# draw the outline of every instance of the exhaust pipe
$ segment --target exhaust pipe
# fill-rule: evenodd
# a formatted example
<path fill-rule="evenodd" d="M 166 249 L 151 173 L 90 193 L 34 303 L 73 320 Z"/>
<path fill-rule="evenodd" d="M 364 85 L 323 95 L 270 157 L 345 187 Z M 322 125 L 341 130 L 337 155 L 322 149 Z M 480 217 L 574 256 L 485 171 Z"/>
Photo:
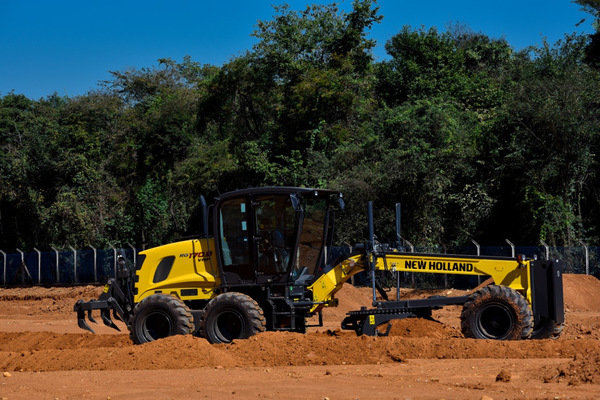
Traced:
<path fill-rule="evenodd" d="M 207 238 L 208 236 L 208 209 L 206 201 L 203 195 L 200 196 L 201 218 L 201 237 L 203 238 Z"/>

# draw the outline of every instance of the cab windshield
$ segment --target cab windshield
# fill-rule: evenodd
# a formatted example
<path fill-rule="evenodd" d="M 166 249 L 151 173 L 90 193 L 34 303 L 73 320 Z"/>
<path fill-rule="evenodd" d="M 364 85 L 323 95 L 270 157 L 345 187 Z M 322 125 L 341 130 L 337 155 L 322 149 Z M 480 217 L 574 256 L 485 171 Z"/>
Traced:
<path fill-rule="evenodd" d="M 327 215 L 327 199 L 308 199 L 303 202 L 303 221 L 301 229 L 299 233 L 299 242 L 294 268 L 294 274 L 300 274 L 304 268 L 307 268 L 307 272 L 312 275 L 316 275 L 318 268 L 321 264 L 321 260 L 323 256 L 323 251 L 324 239 Z"/>

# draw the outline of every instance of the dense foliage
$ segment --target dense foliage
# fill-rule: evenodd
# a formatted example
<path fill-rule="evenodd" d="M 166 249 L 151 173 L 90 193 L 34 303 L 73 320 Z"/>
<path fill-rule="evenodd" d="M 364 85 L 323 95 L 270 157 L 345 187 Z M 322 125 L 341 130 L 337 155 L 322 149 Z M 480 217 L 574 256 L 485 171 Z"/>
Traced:
<path fill-rule="evenodd" d="M 154 245 L 198 232 L 198 198 L 250 186 L 279 185 L 332 188 L 344 191 L 348 207 L 338 226 L 338 243 L 352 243 L 365 237 L 365 202 L 375 200 L 378 233 L 392 237 L 394 202 L 403 203 L 403 236 L 415 244 L 459 245 L 473 238 L 492 245 L 510 238 L 514 243 L 537 244 L 542 239 L 553 245 L 572 245 L 581 239 L 597 243 L 600 236 L 600 77 L 593 36 L 567 36 L 558 42 L 516 51 L 504 40 L 491 38 L 458 25 L 445 30 L 404 28 L 385 43 L 389 59 L 375 62 L 368 30 L 382 18 L 373 0 L 356 0 L 348 13 L 332 5 L 314 5 L 301 12 L 276 6 L 274 19 L 256 25 L 256 46 L 221 66 L 201 65 L 188 57 L 179 62 L 163 58 L 156 67 L 116 72 L 95 91 L 72 98 L 53 95 L 35 101 L 11 92 L 0 97 L 0 249 L 120 244 Z M 597 17 L 596 0 L 579 1 Z"/>

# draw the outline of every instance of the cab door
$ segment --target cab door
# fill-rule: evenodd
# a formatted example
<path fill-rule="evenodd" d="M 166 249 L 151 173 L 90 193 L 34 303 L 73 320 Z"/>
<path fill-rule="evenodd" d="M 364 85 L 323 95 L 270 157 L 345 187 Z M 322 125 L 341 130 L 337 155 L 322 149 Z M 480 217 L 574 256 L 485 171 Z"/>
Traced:
<path fill-rule="evenodd" d="M 245 282 L 251 282 L 255 280 L 255 276 L 253 263 L 251 240 L 252 238 L 250 228 L 252 223 L 249 211 L 250 205 L 247 197 L 241 197 L 224 201 L 220 206 L 218 210 L 218 233 L 216 234 L 220 249 L 220 255 L 221 263 L 225 280 L 229 284 L 237 284 Z"/>
<path fill-rule="evenodd" d="M 290 263 L 294 255 L 293 250 L 295 244 L 297 220 L 297 216 L 290 199 L 289 195 L 277 194 L 279 195 L 266 195 L 256 196 L 252 202 L 254 218 L 254 252 L 257 277 L 266 276 L 272 279 L 278 276 L 288 276 Z"/>
<path fill-rule="evenodd" d="M 297 216 L 288 194 L 247 196 L 223 201 L 217 211 L 219 220 L 217 238 L 220 249 L 221 263 L 225 279 L 228 285 L 286 281 L 288 274 L 296 238 Z"/>

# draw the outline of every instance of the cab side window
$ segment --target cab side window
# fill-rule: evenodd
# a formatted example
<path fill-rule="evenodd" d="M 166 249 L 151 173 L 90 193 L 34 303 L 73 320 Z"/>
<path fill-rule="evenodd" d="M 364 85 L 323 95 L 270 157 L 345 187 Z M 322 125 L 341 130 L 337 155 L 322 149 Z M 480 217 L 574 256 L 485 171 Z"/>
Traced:
<path fill-rule="evenodd" d="M 250 261 L 250 254 L 248 228 L 248 220 L 247 205 L 245 199 L 234 199 L 223 203 L 220 209 L 220 217 L 219 236 L 222 252 L 224 270 L 234 272 L 242 279 L 254 279 L 253 270 Z"/>

